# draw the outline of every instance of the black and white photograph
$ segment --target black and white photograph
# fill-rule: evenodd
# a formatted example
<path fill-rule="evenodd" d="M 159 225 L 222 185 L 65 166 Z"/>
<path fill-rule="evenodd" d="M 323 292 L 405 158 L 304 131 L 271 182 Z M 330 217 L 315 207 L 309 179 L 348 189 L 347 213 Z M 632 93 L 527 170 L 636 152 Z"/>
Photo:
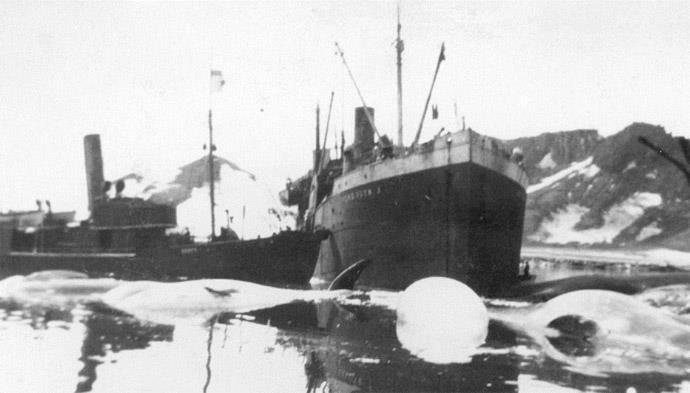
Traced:
<path fill-rule="evenodd" d="M 690 1 L 499 0 L 493 1 L 352 0 L 166 1 L 7 1 L 0 6 L 0 393 L 260 393 L 453 392 L 564 393 L 587 392 L 690 392 Z"/>

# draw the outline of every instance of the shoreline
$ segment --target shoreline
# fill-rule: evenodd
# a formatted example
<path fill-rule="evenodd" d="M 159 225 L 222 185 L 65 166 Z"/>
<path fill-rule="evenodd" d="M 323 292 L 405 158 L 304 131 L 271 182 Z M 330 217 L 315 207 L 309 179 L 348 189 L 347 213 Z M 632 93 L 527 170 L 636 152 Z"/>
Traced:
<path fill-rule="evenodd" d="M 618 249 L 620 250 L 568 247 L 530 246 L 523 246 L 521 250 L 521 258 L 537 258 L 550 259 L 556 261 L 572 261 L 593 262 L 607 264 L 626 264 L 646 266 L 654 266 L 671 267 L 684 270 L 690 270 L 690 253 L 664 248 L 644 249 Z"/>

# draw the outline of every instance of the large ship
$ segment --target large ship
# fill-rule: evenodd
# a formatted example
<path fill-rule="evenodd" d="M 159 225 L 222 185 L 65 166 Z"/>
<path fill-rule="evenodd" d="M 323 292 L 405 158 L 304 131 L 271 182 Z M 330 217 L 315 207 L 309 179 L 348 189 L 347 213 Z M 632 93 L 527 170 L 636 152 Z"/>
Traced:
<path fill-rule="evenodd" d="M 496 293 L 519 280 L 520 252 L 526 196 L 527 177 L 519 162 L 519 156 L 506 152 L 499 141 L 467 129 L 441 135 L 391 157 L 376 148 L 373 128 L 364 114 L 365 108 L 356 108 L 355 142 L 345 150 L 341 159 L 327 160 L 319 174 L 317 204 L 313 218 L 313 229 L 328 236 L 321 244 L 314 274 L 316 280 L 329 281 L 344 268 L 362 258 L 370 258 L 373 263 L 360 277 L 359 283 L 367 287 L 403 289 L 417 279 L 429 276 L 444 276 L 460 279 L 482 294 Z M 289 185 L 283 196 L 284 203 L 301 205 L 304 216 L 308 214 L 308 192 L 314 172 Z M 303 224 L 309 225 L 308 215 Z"/>
<path fill-rule="evenodd" d="M 176 206 L 142 199 L 120 196 L 124 183 L 116 182 L 116 196 L 110 198 L 104 178 L 100 136 L 95 134 L 85 136 L 84 141 L 87 186 L 90 218 L 79 222 L 74 222 L 75 212 L 53 212 L 49 204 L 46 211 L 40 205 L 35 211 L 0 213 L 0 274 L 24 274 L 47 269 L 65 269 L 83 272 L 93 276 L 113 276 L 130 279 L 229 278 L 265 283 L 306 286 L 311 278 L 318 251 L 320 239 L 316 233 L 302 231 L 283 231 L 269 237 L 246 240 L 238 239 L 229 226 L 222 228 L 220 235 L 212 237 L 210 241 L 197 243 L 188 234 L 168 231 L 177 226 Z M 210 173 L 204 169 L 207 179 L 219 176 L 211 169 Z M 221 159 L 211 154 L 206 161 L 210 163 Z"/>
<path fill-rule="evenodd" d="M 416 143 L 420 133 L 409 148 L 402 145 L 400 62 L 402 43 L 398 34 L 398 87 L 399 133 L 398 145 L 394 146 L 386 136 L 379 136 L 374 119 L 375 111 L 362 100 L 363 106 L 356 109 L 354 142 L 343 150 L 339 159 L 329 160 L 329 150 L 317 150 L 314 169 L 299 180 L 288 185 L 281 198 L 286 205 L 299 205 L 304 225 L 328 236 L 321 244 L 314 274 L 315 281 L 328 281 L 344 268 L 362 258 L 371 258 L 372 264 L 357 281 L 364 287 L 403 289 L 416 280 L 428 276 L 446 276 L 461 280 L 481 294 L 494 294 L 519 280 L 520 254 L 528 179 L 521 165 L 519 152 L 506 152 L 499 140 L 481 135 L 464 126 L 455 132 L 440 132 L 427 143 Z M 442 49 L 436 69 L 445 58 Z"/>

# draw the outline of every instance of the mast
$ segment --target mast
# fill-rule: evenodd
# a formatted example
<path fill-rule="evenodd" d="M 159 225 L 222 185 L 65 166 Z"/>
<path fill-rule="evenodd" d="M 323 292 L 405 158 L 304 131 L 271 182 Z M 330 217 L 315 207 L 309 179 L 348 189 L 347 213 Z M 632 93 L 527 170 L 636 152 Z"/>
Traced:
<path fill-rule="evenodd" d="M 314 162 L 314 169 L 315 173 L 318 169 L 318 167 L 320 160 L 320 108 L 317 102 L 316 111 L 316 118 L 315 139 Z"/>
<path fill-rule="evenodd" d="M 211 69 L 210 73 L 209 88 L 209 111 L 208 115 L 209 137 L 209 154 L 208 158 L 209 176 L 209 190 L 211 217 L 211 241 L 213 241 L 215 237 L 215 192 L 214 159 L 213 152 L 215 149 L 213 142 L 212 107 L 212 99 L 213 93 L 220 92 L 225 82 L 223 79 L 221 71 Z"/>
<path fill-rule="evenodd" d="M 312 177 L 311 182 L 308 206 L 306 215 L 307 223 L 307 230 L 313 230 L 314 222 L 314 216 L 318 200 L 318 193 L 319 185 L 318 180 L 323 164 L 328 134 L 331 114 L 334 92 L 331 92 L 328 114 L 323 144 L 323 148 L 317 145 L 317 150 L 322 152 L 316 158 L 315 166 Z M 319 108 L 317 104 L 317 136 L 319 135 Z M 319 142 L 318 137 L 317 138 L 317 143 Z"/>
<path fill-rule="evenodd" d="M 403 145 L 403 136 L 402 113 L 402 85 L 401 66 L 402 64 L 401 55 L 404 49 L 404 43 L 400 37 L 401 28 L 400 17 L 400 8 L 398 3 L 397 12 L 397 35 L 396 42 L 397 64 L 397 94 L 398 116 L 398 145 L 402 147 Z"/>
<path fill-rule="evenodd" d="M 443 42 L 442 44 L 435 71 L 429 93 L 426 100 L 421 120 L 414 140 L 412 146 L 417 145 L 422 129 L 425 117 L 433 90 L 440 67 L 441 62 L 445 60 L 445 45 Z"/>
<path fill-rule="evenodd" d="M 215 214 L 214 210 L 215 206 L 214 173 L 214 159 L 213 152 L 214 148 L 213 139 L 212 112 L 209 108 L 208 126 L 209 124 L 209 155 L 208 159 L 209 163 L 209 189 L 211 217 L 211 241 L 213 241 L 215 237 Z"/>

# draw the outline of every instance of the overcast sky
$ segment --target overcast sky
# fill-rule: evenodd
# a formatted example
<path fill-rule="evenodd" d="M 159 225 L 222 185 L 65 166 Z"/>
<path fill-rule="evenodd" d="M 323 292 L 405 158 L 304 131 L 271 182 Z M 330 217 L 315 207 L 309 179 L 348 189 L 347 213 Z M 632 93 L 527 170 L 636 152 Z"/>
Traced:
<path fill-rule="evenodd" d="M 354 107 L 360 103 L 335 51 L 334 40 L 339 42 L 368 104 L 375 107 L 378 130 L 396 136 L 395 58 L 394 54 L 396 2 L 234 2 L 226 3 L 16 2 L 4 1 L 0 3 L 0 173 L 3 181 L 0 210 L 31 208 L 35 199 L 51 199 L 56 210 L 83 209 L 86 205 L 82 136 L 89 133 L 101 133 L 107 179 L 137 170 L 157 180 L 168 180 L 178 167 L 200 156 L 208 135 L 207 122 L 209 68 L 221 70 L 228 84 L 213 97 L 215 135 L 219 154 L 239 164 L 278 191 L 287 177 L 299 177 L 310 165 L 316 103 L 320 103 L 324 128 L 330 91 L 336 92 L 330 132 L 345 130 L 346 140 L 351 141 Z M 474 130 L 503 139 L 554 131 L 593 127 L 608 136 L 637 120 L 661 125 L 674 134 L 690 136 L 690 2 L 452 2 L 402 1 L 404 112 L 405 141 L 413 140 L 442 41 L 446 43 L 446 61 L 442 64 L 432 102 L 440 108 L 441 120 L 427 123 L 421 139 L 427 139 L 441 127 L 456 128 L 453 104 Z"/>

